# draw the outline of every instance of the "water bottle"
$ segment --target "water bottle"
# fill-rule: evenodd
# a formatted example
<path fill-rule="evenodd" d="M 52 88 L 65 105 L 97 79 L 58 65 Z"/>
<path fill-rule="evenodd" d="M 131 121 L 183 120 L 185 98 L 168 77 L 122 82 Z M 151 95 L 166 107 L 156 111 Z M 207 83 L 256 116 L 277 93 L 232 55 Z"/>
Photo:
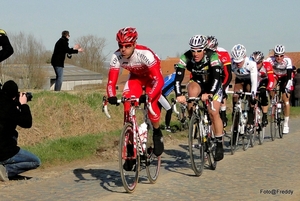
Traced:
<path fill-rule="evenodd" d="M 142 145 L 143 150 L 146 150 L 147 136 L 147 125 L 144 121 L 139 127 L 138 129 L 140 142 Z"/>

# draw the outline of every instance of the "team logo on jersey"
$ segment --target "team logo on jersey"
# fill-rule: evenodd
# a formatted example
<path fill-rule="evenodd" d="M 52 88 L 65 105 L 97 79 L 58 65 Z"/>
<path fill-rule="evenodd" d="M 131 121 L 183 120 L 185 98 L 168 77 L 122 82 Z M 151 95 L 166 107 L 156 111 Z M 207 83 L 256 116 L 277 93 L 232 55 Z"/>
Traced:
<path fill-rule="evenodd" d="M 216 60 L 211 62 L 211 66 L 215 66 L 219 64 L 219 62 L 220 61 Z"/>

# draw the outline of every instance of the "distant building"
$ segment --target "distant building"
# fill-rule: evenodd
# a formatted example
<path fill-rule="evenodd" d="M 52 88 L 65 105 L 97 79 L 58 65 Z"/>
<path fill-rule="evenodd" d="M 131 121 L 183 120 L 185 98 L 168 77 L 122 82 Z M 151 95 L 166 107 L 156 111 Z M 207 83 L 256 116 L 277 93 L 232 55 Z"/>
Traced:
<path fill-rule="evenodd" d="M 76 66 L 68 64 L 65 64 L 64 71 L 63 81 L 61 90 L 74 90 L 75 85 L 76 86 L 94 84 L 100 84 L 103 82 L 103 78 L 102 74 L 95 72 Z M 26 83 L 26 78 L 23 77 L 24 71 L 28 69 L 21 65 L 6 65 L 2 67 L 2 79 L 6 80 L 13 79 L 16 81 L 21 89 L 25 87 L 23 83 Z M 56 77 L 53 67 L 49 64 L 50 65 L 46 64 L 41 67 L 45 70 L 46 76 L 46 80 L 44 85 L 41 89 L 48 90 L 54 90 L 54 86 Z M 16 79 L 16 75 L 20 75 L 17 77 Z"/>

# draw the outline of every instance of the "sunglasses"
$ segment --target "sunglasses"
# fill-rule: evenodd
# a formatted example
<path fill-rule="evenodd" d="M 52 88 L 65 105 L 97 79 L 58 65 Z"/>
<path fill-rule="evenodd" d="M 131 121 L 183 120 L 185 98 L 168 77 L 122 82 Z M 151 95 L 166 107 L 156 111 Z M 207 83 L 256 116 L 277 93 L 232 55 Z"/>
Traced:
<path fill-rule="evenodd" d="M 260 64 L 263 62 L 261 61 L 255 63 Z"/>
<path fill-rule="evenodd" d="M 130 43 L 131 44 L 118 44 L 120 50 L 121 49 L 124 47 L 126 48 L 126 49 L 131 47 L 134 45 Z"/>
<path fill-rule="evenodd" d="M 196 52 L 200 53 L 201 51 L 202 53 L 203 49 L 199 49 L 197 50 L 191 49 L 191 52 L 195 53 Z"/>
<path fill-rule="evenodd" d="M 275 55 L 275 57 L 284 57 L 284 55 Z"/>

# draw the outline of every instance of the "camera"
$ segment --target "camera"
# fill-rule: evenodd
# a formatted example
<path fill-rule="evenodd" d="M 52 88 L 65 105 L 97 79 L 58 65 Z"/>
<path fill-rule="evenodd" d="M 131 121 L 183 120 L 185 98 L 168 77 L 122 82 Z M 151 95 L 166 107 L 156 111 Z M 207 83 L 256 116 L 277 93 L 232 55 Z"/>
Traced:
<path fill-rule="evenodd" d="M 27 101 L 31 101 L 33 97 L 33 96 L 31 92 L 26 92 L 25 94 L 27 98 Z"/>
<path fill-rule="evenodd" d="M 32 93 L 30 92 L 26 92 L 21 94 L 25 94 L 27 99 L 27 102 L 31 101 L 33 97 Z"/>

